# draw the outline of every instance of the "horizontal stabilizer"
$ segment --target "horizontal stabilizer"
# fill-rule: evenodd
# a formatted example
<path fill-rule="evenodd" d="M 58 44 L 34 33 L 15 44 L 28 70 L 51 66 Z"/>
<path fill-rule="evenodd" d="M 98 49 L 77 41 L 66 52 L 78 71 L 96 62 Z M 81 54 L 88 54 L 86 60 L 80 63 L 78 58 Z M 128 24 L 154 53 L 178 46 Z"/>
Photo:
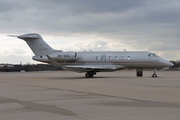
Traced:
<path fill-rule="evenodd" d="M 16 37 L 25 41 L 31 49 L 35 55 L 36 56 L 40 56 L 52 54 L 56 52 L 56 50 L 55 50 L 48 45 L 39 34 L 35 33 L 28 33 L 30 34 L 18 35 L 19 36 L 13 35 L 7 35 L 11 37 Z"/>
<path fill-rule="evenodd" d="M 41 37 L 37 34 L 26 34 L 24 35 L 18 35 L 20 36 L 16 35 L 8 35 L 6 36 L 13 37 L 17 37 L 17 38 L 26 40 L 27 39 L 37 39 Z"/>
<path fill-rule="evenodd" d="M 19 37 L 16 35 L 8 35 L 6 36 L 13 37 Z"/>
<path fill-rule="evenodd" d="M 36 34 L 27 34 L 18 36 L 16 36 L 20 39 L 25 39 L 23 40 L 32 39 L 36 39 L 41 38 L 40 35 Z"/>

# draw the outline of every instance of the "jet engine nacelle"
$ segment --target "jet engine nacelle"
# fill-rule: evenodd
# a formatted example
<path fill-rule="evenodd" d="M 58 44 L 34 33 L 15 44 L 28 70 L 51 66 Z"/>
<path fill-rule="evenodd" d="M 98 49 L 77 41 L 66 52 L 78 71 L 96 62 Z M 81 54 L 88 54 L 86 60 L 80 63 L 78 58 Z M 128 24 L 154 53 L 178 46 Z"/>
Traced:
<path fill-rule="evenodd" d="M 64 62 L 68 62 L 75 61 L 77 56 L 77 53 L 75 52 L 57 52 L 59 53 L 55 53 L 51 55 L 50 56 L 50 57 L 57 61 Z"/>
<path fill-rule="evenodd" d="M 77 56 L 76 52 L 57 52 L 49 55 L 50 57 L 58 62 L 70 62 L 75 61 Z M 42 55 L 44 56 L 33 56 L 33 60 L 44 62 L 49 62 L 49 61 L 46 55 Z"/>

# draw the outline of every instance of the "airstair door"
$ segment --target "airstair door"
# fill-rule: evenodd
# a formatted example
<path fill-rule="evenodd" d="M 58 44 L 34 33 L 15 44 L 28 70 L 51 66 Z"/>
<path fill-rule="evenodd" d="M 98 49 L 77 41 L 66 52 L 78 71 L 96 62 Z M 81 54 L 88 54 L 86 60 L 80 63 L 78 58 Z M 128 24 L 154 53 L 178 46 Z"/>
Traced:
<path fill-rule="evenodd" d="M 104 55 L 101 55 L 101 62 L 106 62 L 106 55 L 102 54 Z"/>

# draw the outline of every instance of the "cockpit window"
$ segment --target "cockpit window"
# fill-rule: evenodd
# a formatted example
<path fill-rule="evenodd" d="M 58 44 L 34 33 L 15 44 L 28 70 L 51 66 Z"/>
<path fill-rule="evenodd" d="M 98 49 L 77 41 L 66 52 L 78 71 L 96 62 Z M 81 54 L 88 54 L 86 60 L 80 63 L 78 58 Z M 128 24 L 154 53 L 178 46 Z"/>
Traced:
<path fill-rule="evenodd" d="M 156 54 L 152 53 L 150 54 L 148 54 L 148 56 L 153 57 L 158 57 Z"/>

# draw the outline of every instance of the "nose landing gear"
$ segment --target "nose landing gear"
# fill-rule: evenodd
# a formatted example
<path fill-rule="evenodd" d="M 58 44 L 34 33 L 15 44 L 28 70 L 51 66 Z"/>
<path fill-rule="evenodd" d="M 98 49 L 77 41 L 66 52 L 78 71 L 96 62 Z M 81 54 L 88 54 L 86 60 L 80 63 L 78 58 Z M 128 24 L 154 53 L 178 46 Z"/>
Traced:
<path fill-rule="evenodd" d="M 153 73 L 152 77 L 155 77 L 153 78 L 157 77 L 156 70 L 157 69 L 153 69 Z"/>

